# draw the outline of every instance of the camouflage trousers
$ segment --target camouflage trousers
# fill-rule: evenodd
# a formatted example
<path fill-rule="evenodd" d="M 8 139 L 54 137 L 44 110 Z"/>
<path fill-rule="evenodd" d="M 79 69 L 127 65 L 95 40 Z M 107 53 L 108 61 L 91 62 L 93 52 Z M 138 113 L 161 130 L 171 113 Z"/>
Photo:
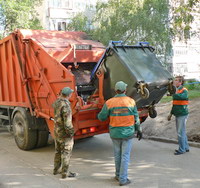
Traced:
<path fill-rule="evenodd" d="M 74 141 L 73 137 L 71 138 L 66 138 L 61 140 L 59 139 L 55 139 L 55 149 L 54 166 L 54 171 L 58 171 L 61 166 L 61 173 L 63 174 L 67 174 L 69 166 L 70 158 L 71 156 L 74 143 Z"/>

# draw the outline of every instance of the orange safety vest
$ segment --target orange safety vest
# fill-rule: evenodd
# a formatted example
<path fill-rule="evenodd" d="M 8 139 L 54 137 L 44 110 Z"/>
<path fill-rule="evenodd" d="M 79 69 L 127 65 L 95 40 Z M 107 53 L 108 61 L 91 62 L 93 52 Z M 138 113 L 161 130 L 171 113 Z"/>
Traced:
<path fill-rule="evenodd" d="M 187 100 L 173 100 L 173 105 L 188 105 L 189 103 L 189 101 Z M 185 88 L 183 88 L 179 90 L 175 93 L 179 94 L 184 92 L 184 90 L 189 91 Z"/>
<path fill-rule="evenodd" d="M 133 115 L 128 107 L 134 108 L 135 106 L 135 102 L 132 98 L 125 96 L 121 97 L 116 97 L 109 99 L 106 103 L 107 106 L 110 111 L 111 109 L 110 120 L 110 126 L 115 127 L 125 127 L 132 126 L 135 124 L 135 120 L 134 115 Z"/>

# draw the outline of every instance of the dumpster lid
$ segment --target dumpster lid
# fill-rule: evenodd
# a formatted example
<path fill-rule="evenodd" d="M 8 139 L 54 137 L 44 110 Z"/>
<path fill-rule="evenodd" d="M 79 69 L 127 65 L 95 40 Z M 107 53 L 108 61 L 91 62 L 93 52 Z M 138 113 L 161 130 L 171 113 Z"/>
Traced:
<path fill-rule="evenodd" d="M 96 73 L 101 65 L 106 59 L 110 54 L 111 49 L 112 50 L 116 53 L 118 53 L 118 48 L 123 49 L 125 52 L 127 48 L 139 48 L 143 50 L 145 49 L 145 48 L 150 50 L 152 53 L 155 49 L 155 48 L 151 46 L 150 46 L 148 42 L 140 42 L 136 45 L 124 45 L 123 41 L 110 41 L 109 44 L 101 58 L 98 62 L 96 66 L 94 68 L 91 74 L 91 81 L 96 78 Z"/>

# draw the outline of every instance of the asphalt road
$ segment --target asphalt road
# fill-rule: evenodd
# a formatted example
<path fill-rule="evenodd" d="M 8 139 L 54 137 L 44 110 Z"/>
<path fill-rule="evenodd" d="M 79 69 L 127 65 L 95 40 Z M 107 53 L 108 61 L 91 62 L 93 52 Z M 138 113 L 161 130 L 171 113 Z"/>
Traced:
<path fill-rule="evenodd" d="M 13 138 L 6 130 L 0 129 L 0 188 L 61 188 L 102 188 L 119 187 L 118 182 L 113 179 L 114 175 L 114 166 L 112 148 L 112 144 L 108 134 L 99 135 L 92 138 L 77 141 L 74 147 L 70 170 L 79 174 L 76 178 L 66 179 L 64 180 L 60 178 L 60 174 L 56 176 L 52 175 L 54 151 L 54 145 L 50 143 L 47 147 L 28 151 L 23 151 L 17 148 Z M 132 182 L 129 186 L 125 186 L 123 187 L 144 188 L 200 188 L 200 148 L 190 148 L 190 152 L 183 155 L 177 156 L 173 156 L 174 149 L 176 149 L 177 145 L 158 142 L 147 140 L 140 140 L 134 139 L 134 145 L 131 157 L 129 172 L 129 177 Z"/>

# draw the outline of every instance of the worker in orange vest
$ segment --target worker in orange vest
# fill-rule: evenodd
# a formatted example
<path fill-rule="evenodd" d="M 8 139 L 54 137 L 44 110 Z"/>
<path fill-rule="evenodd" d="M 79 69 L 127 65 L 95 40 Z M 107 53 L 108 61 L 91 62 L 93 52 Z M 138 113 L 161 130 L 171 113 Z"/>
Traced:
<path fill-rule="evenodd" d="M 171 120 L 171 116 L 174 115 L 176 118 L 176 128 L 178 137 L 178 141 L 179 147 L 177 151 L 176 149 L 174 155 L 180 155 L 190 151 L 189 150 L 188 139 L 186 133 L 186 124 L 188 117 L 188 91 L 187 89 L 183 87 L 184 81 L 184 80 L 183 76 L 177 76 L 174 81 L 174 85 L 177 89 L 175 94 L 173 96 L 173 104 L 171 112 L 169 116 L 168 115 L 168 120 Z"/>
<path fill-rule="evenodd" d="M 110 119 L 109 128 L 110 136 L 112 140 L 114 148 L 115 166 L 116 171 L 115 172 L 115 179 L 119 181 L 120 186 L 126 185 L 132 183 L 128 178 L 128 165 L 130 158 L 130 154 L 132 147 L 134 134 L 136 130 L 139 141 L 142 137 L 142 133 L 141 131 L 139 117 L 135 101 L 131 98 L 125 95 L 127 86 L 127 84 L 122 81 L 118 81 L 115 86 L 116 95 L 112 98 L 106 101 L 101 111 L 98 115 L 98 120 L 104 121 L 108 118 Z"/>

